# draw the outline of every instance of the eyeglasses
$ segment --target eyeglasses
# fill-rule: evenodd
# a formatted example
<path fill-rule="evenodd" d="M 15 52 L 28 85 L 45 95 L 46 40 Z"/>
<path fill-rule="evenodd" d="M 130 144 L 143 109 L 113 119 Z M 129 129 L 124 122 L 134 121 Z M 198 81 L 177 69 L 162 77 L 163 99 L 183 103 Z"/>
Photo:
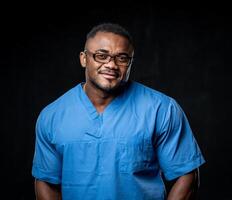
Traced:
<path fill-rule="evenodd" d="M 112 56 L 112 55 L 105 53 L 93 53 L 87 50 L 84 50 L 85 55 L 87 53 L 91 55 L 92 55 L 93 59 L 97 62 L 104 64 L 108 63 L 113 59 L 116 65 L 121 66 L 129 66 L 131 62 L 132 58 L 133 57 L 131 57 L 126 54 L 117 54 Z"/>

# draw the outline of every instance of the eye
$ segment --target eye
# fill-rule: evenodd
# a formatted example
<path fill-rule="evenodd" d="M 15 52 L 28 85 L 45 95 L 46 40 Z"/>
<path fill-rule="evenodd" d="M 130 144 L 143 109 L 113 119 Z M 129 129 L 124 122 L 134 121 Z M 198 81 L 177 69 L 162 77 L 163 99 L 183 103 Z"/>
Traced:
<path fill-rule="evenodd" d="M 128 62 L 130 58 L 127 56 L 123 55 L 119 55 L 118 57 L 117 55 L 117 59 L 119 62 L 126 63 Z"/>
<path fill-rule="evenodd" d="M 99 60 L 106 60 L 108 58 L 108 54 L 96 53 L 95 56 L 96 59 Z"/>

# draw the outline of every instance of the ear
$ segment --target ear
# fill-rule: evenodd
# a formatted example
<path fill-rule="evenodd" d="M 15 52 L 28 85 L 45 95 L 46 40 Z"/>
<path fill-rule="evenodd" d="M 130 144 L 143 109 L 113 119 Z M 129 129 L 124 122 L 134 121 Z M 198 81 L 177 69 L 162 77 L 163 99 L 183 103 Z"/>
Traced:
<path fill-rule="evenodd" d="M 81 66 L 85 68 L 86 66 L 86 54 L 84 52 L 80 52 L 79 58 L 80 60 Z"/>

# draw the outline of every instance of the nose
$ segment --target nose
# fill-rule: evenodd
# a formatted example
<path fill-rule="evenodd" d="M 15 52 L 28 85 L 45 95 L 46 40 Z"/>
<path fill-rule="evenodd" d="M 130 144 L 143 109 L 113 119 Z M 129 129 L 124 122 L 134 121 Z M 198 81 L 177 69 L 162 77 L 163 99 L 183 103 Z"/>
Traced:
<path fill-rule="evenodd" d="M 111 69 L 118 69 L 118 67 L 115 61 L 115 57 L 111 57 L 111 58 L 108 63 L 105 64 L 105 67 L 107 67 Z"/>

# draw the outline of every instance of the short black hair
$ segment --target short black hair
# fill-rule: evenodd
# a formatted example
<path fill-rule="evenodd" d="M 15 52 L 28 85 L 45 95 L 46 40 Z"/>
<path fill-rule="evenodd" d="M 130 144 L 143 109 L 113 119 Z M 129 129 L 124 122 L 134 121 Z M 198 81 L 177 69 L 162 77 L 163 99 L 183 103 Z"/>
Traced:
<path fill-rule="evenodd" d="M 98 32 L 105 32 L 112 33 L 125 37 L 130 43 L 134 48 L 134 44 L 133 39 L 131 35 L 125 28 L 118 24 L 114 23 L 102 23 L 93 27 L 89 32 L 86 37 L 86 42 L 89 38 L 93 38 Z"/>

